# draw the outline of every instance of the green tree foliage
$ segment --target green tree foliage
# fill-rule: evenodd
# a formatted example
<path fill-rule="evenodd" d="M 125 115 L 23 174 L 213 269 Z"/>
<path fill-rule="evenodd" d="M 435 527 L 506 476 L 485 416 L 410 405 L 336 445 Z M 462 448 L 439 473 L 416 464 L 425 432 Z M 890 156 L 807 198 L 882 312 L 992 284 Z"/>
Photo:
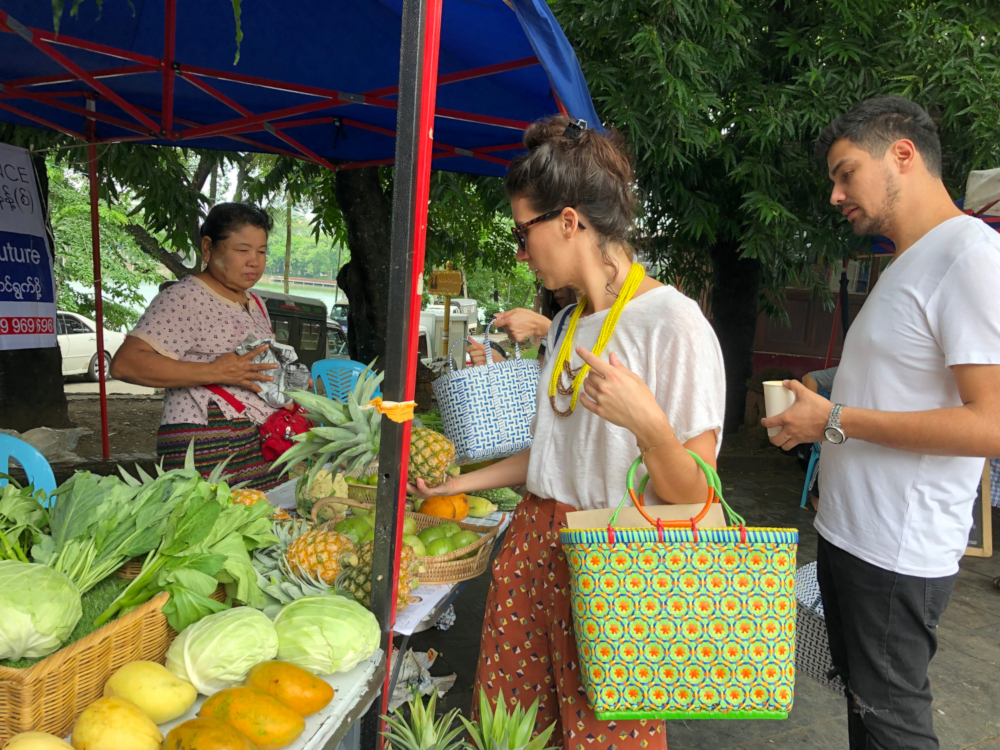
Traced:
<path fill-rule="evenodd" d="M 57 279 L 59 309 L 77 312 L 93 319 L 95 302 L 89 191 L 85 176 L 51 163 L 48 167 L 51 222 L 55 239 L 55 271 Z M 109 206 L 103 199 L 99 204 L 99 218 L 104 321 L 106 328 L 120 330 L 133 326 L 145 304 L 140 284 L 159 284 L 163 279 L 157 272 L 158 263 L 140 249 L 132 235 L 124 229 L 133 221 L 120 206 Z"/>
<path fill-rule="evenodd" d="M 728 385 L 727 427 L 733 429 L 742 415 L 746 381 L 750 373 L 755 317 L 759 308 L 781 316 L 784 287 L 795 281 L 828 296 L 813 268 L 865 249 L 829 205 L 826 167 L 812 160 L 812 143 L 822 128 L 858 101 L 879 94 L 901 94 L 921 103 L 939 121 L 946 160 L 945 181 L 952 193 L 961 196 L 968 171 L 1000 164 L 1000 58 L 1000 5 L 990 0 L 828 0 L 820 3 L 791 0 L 552 0 L 553 10 L 577 52 L 604 123 L 623 131 L 634 151 L 639 185 L 644 193 L 643 249 L 661 268 L 664 279 L 680 280 L 689 293 L 711 290 L 715 325 L 726 357 Z"/>
<path fill-rule="evenodd" d="M 535 291 L 535 276 L 522 264 L 517 264 L 509 270 L 497 270 L 480 265 L 471 270 L 466 269 L 466 280 L 468 296 L 477 300 L 480 309 L 484 311 L 487 322 L 493 318 L 493 313 L 518 307 L 525 307 L 531 310 Z"/>
<path fill-rule="evenodd" d="M 292 232 L 292 252 L 290 275 L 294 277 L 335 279 L 340 267 L 350 261 L 350 252 L 348 248 L 339 249 L 327 235 L 321 233 L 318 239 L 315 233 L 309 215 L 302 212 L 293 213 Z M 283 215 L 276 222 L 269 248 L 267 267 L 267 274 L 282 274 L 284 269 L 284 259 L 283 244 L 285 233 L 285 219 Z M 338 252 L 340 257 L 338 266 Z"/>

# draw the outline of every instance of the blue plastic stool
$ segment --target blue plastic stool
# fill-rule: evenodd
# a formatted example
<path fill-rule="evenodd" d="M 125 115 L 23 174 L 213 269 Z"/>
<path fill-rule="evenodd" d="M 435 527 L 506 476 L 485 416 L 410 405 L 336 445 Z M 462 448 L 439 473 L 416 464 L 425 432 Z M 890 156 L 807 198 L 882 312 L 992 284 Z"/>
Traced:
<path fill-rule="evenodd" d="M 356 385 L 360 375 L 365 369 L 366 365 L 355 361 L 339 359 L 323 359 L 313 363 L 311 370 L 311 375 L 314 381 L 314 393 L 318 393 L 318 385 L 322 380 L 326 396 L 330 399 L 346 403 L 349 395 Z M 381 396 L 381 390 L 377 388 L 372 396 Z"/>
<path fill-rule="evenodd" d="M 808 500 L 809 490 L 812 484 L 813 477 L 818 467 L 818 461 L 820 456 L 821 444 L 815 441 L 812 447 L 807 469 L 805 482 L 803 487 L 801 499 L 800 508 L 805 508 Z"/>
<path fill-rule="evenodd" d="M 49 496 L 57 487 L 53 472 L 48 462 L 38 450 L 26 442 L 8 435 L 0 434 L 0 466 L 5 474 L 9 472 L 9 462 L 11 458 L 15 459 L 22 467 L 29 481 L 36 490 L 44 490 Z M 0 477 L 0 487 L 7 485 L 7 479 Z M 50 500 L 44 503 L 47 508 L 52 504 Z"/>
<path fill-rule="evenodd" d="M 812 484 L 814 475 L 818 468 L 818 463 L 821 451 L 821 443 L 814 441 L 811 451 L 806 473 L 806 476 L 801 498 L 800 508 L 805 508 L 808 500 L 809 490 Z M 818 394 L 828 399 L 831 395 L 825 391 L 820 391 Z"/>

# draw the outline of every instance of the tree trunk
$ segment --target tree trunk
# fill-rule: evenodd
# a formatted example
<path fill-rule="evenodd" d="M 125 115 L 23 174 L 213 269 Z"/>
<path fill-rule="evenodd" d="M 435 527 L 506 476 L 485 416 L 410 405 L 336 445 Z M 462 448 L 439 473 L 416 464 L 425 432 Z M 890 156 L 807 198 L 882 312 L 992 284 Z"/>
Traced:
<path fill-rule="evenodd" d="M 63 386 L 60 348 L 56 347 L 43 349 L 0 350 L 0 392 L 3 396 L 0 400 L 0 427 L 24 432 L 37 427 L 67 428 L 72 426 L 68 414 L 68 406 Z M 46 220 L 46 228 L 50 241 L 50 249 L 54 254 L 54 243 L 49 216 L 47 171 L 43 154 L 32 154 L 32 160 L 37 178 L 42 210 Z"/>
<path fill-rule="evenodd" d="M 292 241 L 292 200 L 290 192 L 286 191 L 286 240 L 284 266 L 284 293 L 289 294 L 289 283 Z"/>
<path fill-rule="evenodd" d="M 381 184 L 377 167 L 337 171 L 335 182 L 335 196 L 346 223 L 351 260 L 340 269 L 337 278 L 338 285 L 348 298 L 349 304 L 347 337 L 350 355 L 353 360 L 367 363 L 383 357 L 387 326 L 388 292 L 387 283 L 389 266 L 391 231 L 391 208 Z"/>
<path fill-rule="evenodd" d="M 723 241 L 711 246 L 711 255 L 714 274 L 712 296 L 713 325 L 723 353 L 726 376 L 726 411 L 724 433 L 731 433 L 737 430 L 743 419 L 747 391 L 746 382 L 752 377 L 753 363 L 753 349 L 757 320 L 761 268 L 759 260 L 740 257 L 740 244 L 736 241 Z"/>
<path fill-rule="evenodd" d="M 210 187 L 209 204 L 211 208 L 217 203 L 218 181 L 218 163 L 212 167 L 210 182 Z"/>
<path fill-rule="evenodd" d="M 178 279 L 191 274 L 198 273 L 200 269 L 200 264 L 193 267 L 186 266 L 180 254 L 168 250 L 159 245 L 156 239 L 143 227 L 137 224 L 129 224 L 124 226 L 124 230 L 132 236 L 141 250 L 146 254 L 160 262 Z"/>

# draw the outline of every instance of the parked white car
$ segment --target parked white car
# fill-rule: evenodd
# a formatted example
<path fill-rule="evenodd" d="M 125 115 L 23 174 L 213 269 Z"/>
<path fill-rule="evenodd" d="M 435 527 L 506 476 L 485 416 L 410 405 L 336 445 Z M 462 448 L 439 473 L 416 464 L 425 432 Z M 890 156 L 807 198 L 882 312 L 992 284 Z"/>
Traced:
<path fill-rule="evenodd" d="M 96 322 L 73 312 L 57 311 L 57 339 L 62 355 L 62 376 L 85 374 L 90 381 L 97 381 L 99 377 L 97 349 Z M 109 371 L 111 360 L 126 338 L 124 334 L 104 328 L 105 363 L 105 379 L 111 379 Z"/>

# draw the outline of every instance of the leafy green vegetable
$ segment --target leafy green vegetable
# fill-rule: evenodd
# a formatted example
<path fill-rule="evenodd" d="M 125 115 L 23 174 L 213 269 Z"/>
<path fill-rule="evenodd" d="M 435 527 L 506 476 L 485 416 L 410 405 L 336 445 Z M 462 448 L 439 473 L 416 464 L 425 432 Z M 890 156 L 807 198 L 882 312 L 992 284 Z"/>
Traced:
<path fill-rule="evenodd" d="M 164 532 L 168 515 L 201 480 L 197 472 L 179 471 L 165 473 L 143 485 L 130 477 L 129 483 L 113 476 L 95 477 L 89 472 L 77 472 L 54 493 L 55 503 L 50 512 L 50 533 L 42 536 L 32 550 L 33 560 L 66 574 L 83 593 L 111 574 L 128 559 L 148 553 L 157 547 Z"/>
<path fill-rule="evenodd" d="M 275 618 L 274 625 L 278 635 L 278 658 L 319 674 L 329 674 L 348 671 L 375 652 L 380 643 L 380 630 L 375 616 L 353 599 L 335 595 L 315 595 L 303 597 L 284 606 Z"/>
<path fill-rule="evenodd" d="M 40 490 L 36 492 L 30 485 L 23 488 L 7 475 L 0 473 L 0 477 L 6 477 L 8 481 L 0 493 L 0 560 L 15 560 L 29 563 L 28 552 L 34 539 L 42 534 L 42 530 L 48 525 L 48 515 L 40 501 L 45 497 L 45 492 Z"/>
<path fill-rule="evenodd" d="M 82 615 L 72 633 L 62 644 L 62 649 L 97 631 L 93 623 L 96 617 L 108 607 L 127 586 L 129 582 L 116 576 L 111 576 L 98 584 L 86 594 L 82 596 Z M 30 667 L 47 657 L 24 657 L 19 660 L 0 660 L 0 666 L 17 669 L 25 669 Z"/>
<path fill-rule="evenodd" d="M 176 676 L 192 683 L 202 695 L 209 696 L 225 688 L 243 683 L 250 669 L 258 663 L 274 659 L 278 650 L 278 636 L 270 619 L 260 611 L 245 606 L 208 616 L 184 630 L 172 644 L 166 655 L 166 667 Z"/>
<path fill-rule="evenodd" d="M 213 482 L 216 472 L 206 481 L 193 469 L 183 469 L 169 474 L 193 473 L 192 483 L 183 485 L 183 494 L 164 521 L 162 540 L 155 552 L 148 556 L 139 575 L 120 597 L 97 618 L 95 625 L 101 625 L 120 613 L 135 609 L 163 590 L 172 594 L 163 611 L 170 625 L 179 632 L 207 615 L 228 607 L 209 598 L 219 583 L 225 583 L 228 598 L 257 608 L 265 603 L 248 551 L 277 543 L 277 538 L 271 533 L 270 506 L 265 502 L 249 506 L 230 503 L 230 488 L 225 482 Z"/>
<path fill-rule="evenodd" d="M 82 614 L 81 595 L 68 577 L 43 565 L 8 560 L 0 563 L 0 658 L 17 661 L 23 657 L 39 657 L 48 655 L 59 648 L 71 634 Z"/>

